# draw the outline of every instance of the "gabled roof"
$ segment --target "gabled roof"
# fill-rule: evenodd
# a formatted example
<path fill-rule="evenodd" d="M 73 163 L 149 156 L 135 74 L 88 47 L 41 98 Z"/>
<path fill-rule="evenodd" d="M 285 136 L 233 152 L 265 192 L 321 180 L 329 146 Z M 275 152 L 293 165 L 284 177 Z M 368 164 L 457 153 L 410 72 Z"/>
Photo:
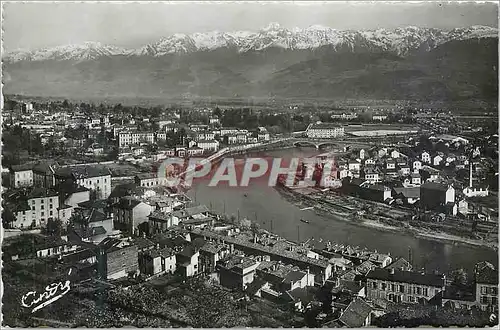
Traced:
<path fill-rule="evenodd" d="M 498 271 L 488 267 L 484 267 L 477 272 L 476 277 L 476 282 L 479 283 L 498 285 L 499 281 L 498 276 Z"/>
<path fill-rule="evenodd" d="M 88 222 L 91 223 L 96 222 L 100 222 L 105 220 L 109 218 L 104 214 L 96 209 L 92 209 L 90 214 L 88 217 Z"/>
<path fill-rule="evenodd" d="M 420 198 L 420 187 L 399 187 L 397 188 L 393 188 L 395 192 L 398 196 L 400 193 L 403 197 L 408 198 Z"/>
<path fill-rule="evenodd" d="M 362 299 L 357 297 L 350 303 L 344 312 L 341 316 L 339 320 L 348 327 L 359 328 L 363 326 L 366 319 L 369 316 L 373 309 L 371 306 Z"/>
<path fill-rule="evenodd" d="M 410 271 L 412 270 L 412 266 L 408 261 L 403 258 L 400 258 L 398 259 L 387 266 L 384 268 L 389 269 L 396 269 L 404 271 Z"/>

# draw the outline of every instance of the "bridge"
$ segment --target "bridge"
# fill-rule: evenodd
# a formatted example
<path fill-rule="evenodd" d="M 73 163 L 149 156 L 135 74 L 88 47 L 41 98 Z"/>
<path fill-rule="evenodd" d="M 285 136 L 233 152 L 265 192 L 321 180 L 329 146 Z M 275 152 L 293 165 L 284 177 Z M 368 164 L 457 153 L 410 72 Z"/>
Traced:
<path fill-rule="evenodd" d="M 302 140 L 298 140 L 293 143 L 293 145 L 297 147 L 306 146 L 311 146 L 317 148 L 315 149 L 319 149 L 326 146 L 338 146 L 338 142 L 336 141 L 320 141 L 308 140 L 304 139 Z"/>

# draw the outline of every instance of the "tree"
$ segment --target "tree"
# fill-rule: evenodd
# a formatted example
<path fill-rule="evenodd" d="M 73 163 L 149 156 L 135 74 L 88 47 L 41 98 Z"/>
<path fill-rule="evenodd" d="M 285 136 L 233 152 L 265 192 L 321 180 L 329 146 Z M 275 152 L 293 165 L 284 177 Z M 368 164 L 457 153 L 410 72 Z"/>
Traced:
<path fill-rule="evenodd" d="M 451 276 L 452 280 L 452 284 L 459 286 L 466 286 L 468 281 L 467 274 L 463 268 L 459 269 L 452 271 Z"/>
<path fill-rule="evenodd" d="M 186 307 L 187 315 L 190 320 L 191 326 L 198 328 L 210 328 L 233 327 L 238 326 L 238 308 L 229 293 L 216 286 L 208 284 L 201 278 L 190 280 L 187 284 L 189 291 L 193 293 L 188 300 Z"/>
<path fill-rule="evenodd" d="M 45 232 L 49 235 L 62 235 L 63 232 L 63 228 L 61 220 L 57 219 L 49 219 L 47 222 L 47 227 L 46 225 Z"/>

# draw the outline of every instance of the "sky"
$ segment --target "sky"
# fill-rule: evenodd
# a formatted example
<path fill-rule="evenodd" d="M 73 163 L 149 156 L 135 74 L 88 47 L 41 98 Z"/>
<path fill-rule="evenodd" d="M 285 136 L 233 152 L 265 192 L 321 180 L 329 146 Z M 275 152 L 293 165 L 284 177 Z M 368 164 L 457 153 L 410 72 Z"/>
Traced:
<path fill-rule="evenodd" d="M 406 3 L 347 3 L 343 2 L 273 3 L 240 2 L 236 3 L 171 3 L 67 3 L 41 2 L 35 3 L 3 2 L 3 45 L 6 52 L 18 49 L 33 49 L 93 41 L 125 47 L 137 47 L 175 33 L 205 32 L 218 30 L 227 32 L 239 30 L 256 31 L 274 21 L 287 28 L 303 28 L 313 25 L 321 25 L 339 29 L 359 29 L 392 28 L 407 26 L 431 27 L 447 29 L 475 25 L 485 25 L 498 27 L 498 8 L 496 3 L 450 3 L 446 2 Z"/>

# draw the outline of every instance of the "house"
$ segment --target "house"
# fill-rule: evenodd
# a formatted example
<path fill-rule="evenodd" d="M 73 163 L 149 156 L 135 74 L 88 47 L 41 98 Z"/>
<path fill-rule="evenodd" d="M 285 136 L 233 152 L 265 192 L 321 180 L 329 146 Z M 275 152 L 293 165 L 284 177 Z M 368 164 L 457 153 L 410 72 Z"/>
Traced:
<path fill-rule="evenodd" d="M 416 186 L 421 185 L 421 177 L 419 173 L 411 173 L 410 178 L 411 176 L 411 184 Z"/>
<path fill-rule="evenodd" d="M 365 166 L 368 165 L 375 165 L 376 161 L 375 163 L 375 159 L 371 158 L 369 158 L 365 160 Z"/>
<path fill-rule="evenodd" d="M 301 288 L 299 287 L 292 290 L 287 291 L 282 295 L 281 295 L 279 299 L 284 302 L 293 305 L 294 309 L 299 312 L 304 312 L 311 308 L 312 304 L 315 300 L 315 292 L 314 288 Z"/>
<path fill-rule="evenodd" d="M 353 177 L 352 172 L 345 168 L 344 168 L 337 171 L 338 174 L 338 178 L 342 180 L 343 179 L 347 177 Z"/>
<path fill-rule="evenodd" d="M 230 254 L 232 250 L 231 246 L 224 244 L 213 242 L 205 242 L 203 246 L 200 249 L 200 272 L 208 273 L 212 273 L 216 271 L 216 266 L 219 261 L 225 258 Z"/>
<path fill-rule="evenodd" d="M 395 171 L 396 167 L 396 163 L 394 159 L 390 158 L 386 160 L 386 169 L 389 171 Z"/>
<path fill-rule="evenodd" d="M 199 147 L 192 147 L 187 149 L 187 152 L 189 156 L 198 156 L 204 153 L 204 149 Z"/>
<path fill-rule="evenodd" d="M 224 140 L 224 143 L 229 145 L 238 143 L 238 139 L 236 134 L 226 134 L 228 135 L 224 135 L 223 142 Z"/>
<path fill-rule="evenodd" d="M 333 138 L 340 137 L 344 136 L 344 127 L 340 125 L 336 124 L 326 123 L 318 123 L 314 124 L 311 124 L 307 127 L 306 132 L 306 136 L 309 138 L 313 138 L 317 139 L 324 138 Z"/>
<path fill-rule="evenodd" d="M 266 131 L 261 131 L 257 133 L 257 139 L 258 141 L 262 141 L 266 142 L 270 140 L 270 134 Z"/>
<path fill-rule="evenodd" d="M 432 160 L 432 164 L 435 166 L 440 166 L 444 159 L 441 155 L 437 154 L 439 155 L 435 155 Z"/>
<path fill-rule="evenodd" d="M 113 238 L 107 238 L 99 243 L 99 247 L 103 253 L 103 260 L 107 279 L 110 280 L 125 277 L 129 274 L 138 272 L 138 251 L 137 247 L 129 242 Z"/>
<path fill-rule="evenodd" d="M 400 176 L 406 176 L 410 175 L 411 171 L 409 166 L 408 165 L 404 165 L 399 167 L 399 172 Z"/>
<path fill-rule="evenodd" d="M 475 293 L 476 301 L 479 305 L 482 310 L 493 312 L 498 312 L 498 272 L 491 263 L 482 262 L 475 265 L 474 273 L 475 289 Z"/>
<path fill-rule="evenodd" d="M 386 186 L 379 184 L 369 184 L 366 180 L 356 179 L 351 179 L 344 182 L 343 186 L 346 192 L 364 199 L 376 201 L 383 202 L 391 198 L 391 189 Z"/>
<path fill-rule="evenodd" d="M 256 270 L 260 263 L 257 261 L 246 257 L 233 255 L 219 263 L 217 267 L 219 272 L 220 280 L 221 285 L 227 288 L 234 289 L 245 290 L 249 284 L 253 282 L 256 274 Z"/>
<path fill-rule="evenodd" d="M 392 257 L 391 259 L 390 255 L 375 252 L 375 253 L 370 254 L 368 261 L 375 265 L 376 267 L 380 267 L 383 268 L 390 264 L 392 261 Z"/>
<path fill-rule="evenodd" d="M 112 205 L 112 208 L 114 216 L 114 224 L 115 228 L 131 235 L 138 235 L 141 233 L 146 231 L 141 224 L 148 222 L 148 216 L 152 213 L 153 207 L 141 201 L 131 197 L 124 197 L 118 202 Z"/>
<path fill-rule="evenodd" d="M 12 215 L 12 221 L 8 224 L 13 228 L 45 227 L 48 221 L 58 219 L 59 197 L 57 192 L 52 189 L 38 188 L 32 188 L 25 192 L 18 192 L 14 198 L 4 198 L 7 200 L 6 209 L 10 211 Z"/>
<path fill-rule="evenodd" d="M 414 172 L 416 173 L 420 172 L 419 171 L 422 167 L 422 162 L 418 160 L 414 160 L 416 161 L 413 161 L 412 166 Z"/>
<path fill-rule="evenodd" d="M 400 157 L 400 153 L 396 150 L 392 150 L 389 155 L 390 155 L 390 157 L 394 159 L 398 159 Z"/>
<path fill-rule="evenodd" d="M 153 249 L 145 251 L 139 254 L 138 264 L 140 269 L 141 273 L 151 276 L 164 274 L 169 273 L 173 274 L 176 270 L 176 254 L 174 250 L 170 248 L 166 247 L 162 249 Z"/>
<path fill-rule="evenodd" d="M 137 174 L 134 178 L 135 183 L 137 186 L 146 187 L 155 187 L 161 185 L 165 185 L 166 183 L 166 179 L 158 177 L 158 173 L 156 172 L 146 172 L 148 173 L 143 173 Z"/>
<path fill-rule="evenodd" d="M 364 176 L 365 180 L 371 183 L 376 183 L 381 181 L 381 179 L 379 175 L 379 172 L 373 169 L 367 169 L 365 170 L 365 174 Z"/>
<path fill-rule="evenodd" d="M 344 325 L 351 328 L 358 328 L 365 327 L 371 325 L 371 322 L 374 308 L 363 299 L 356 296 L 351 303 L 347 307 L 340 316 L 339 321 Z"/>
<path fill-rule="evenodd" d="M 361 163 L 359 161 L 355 160 L 350 160 L 348 164 L 348 169 L 351 171 L 355 172 L 359 172 L 361 167 Z"/>
<path fill-rule="evenodd" d="M 455 189 L 451 185 L 447 185 L 440 183 L 431 182 L 427 182 L 420 186 L 420 200 L 422 207 L 428 210 L 434 210 L 447 204 L 448 203 L 455 203 Z"/>
<path fill-rule="evenodd" d="M 200 273 L 199 266 L 199 257 L 200 253 L 199 250 L 192 245 L 188 245 L 180 252 L 176 254 L 176 267 L 180 274 L 184 277 L 191 277 Z"/>
<path fill-rule="evenodd" d="M 359 157 L 361 160 L 365 160 L 364 159 L 366 155 L 366 151 L 363 149 L 362 148 L 359 152 Z"/>
<path fill-rule="evenodd" d="M 98 199 L 106 199 L 111 193 L 111 173 L 108 168 L 84 165 L 82 166 L 74 166 L 59 168 L 54 175 L 57 182 L 61 183 L 70 180 L 77 184 L 89 189 L 94 193 Z"/>
<path fill-rule="evenodd" d="M 171 213 L 167 214 L 157 211 L 153 211 L 148 217 L 149 229 L 149 233 L 152 234 L 163 232 L 170 228 L 179 224 L 179 218 L 175 216 Z"/>
<path fill-rule="evenodd" d="M 64 240 L 59 237 L 44 237 L 36 236 L 33 241 L 36 257 L 41 258 L 57 256 L 60 256 L 66 253 L 75 251 L 79 248 L 77 245 L 70 242 Z"/>
<path fill-rule="evenodd" d="M 425 151 L 421 153 L 420 158 L 423 163 L 427 163 L 430 164 L 431 162 L 431 157 L 429 153 Z"/>
<path fill-rule="evenodd" d="M 29 187 L 34 186 L 33 169 L 33 164 L 22 164 L 20 165 L 12 165 L 10 172 L 10 187 L 14 188 Z"/>
<path fill-rule="evenodd" d="M 367 298 L 372 300 L 375 299 L 384 299 L 398 303 L 417 303 L 423 299 L 430 300 L 437 294 L 445 289 L 445 275 L 427 274 L 418 272 L 406 271 L 402 271 L 398 269 L 379 269 L 371 270 L 367 275 Z"/>

